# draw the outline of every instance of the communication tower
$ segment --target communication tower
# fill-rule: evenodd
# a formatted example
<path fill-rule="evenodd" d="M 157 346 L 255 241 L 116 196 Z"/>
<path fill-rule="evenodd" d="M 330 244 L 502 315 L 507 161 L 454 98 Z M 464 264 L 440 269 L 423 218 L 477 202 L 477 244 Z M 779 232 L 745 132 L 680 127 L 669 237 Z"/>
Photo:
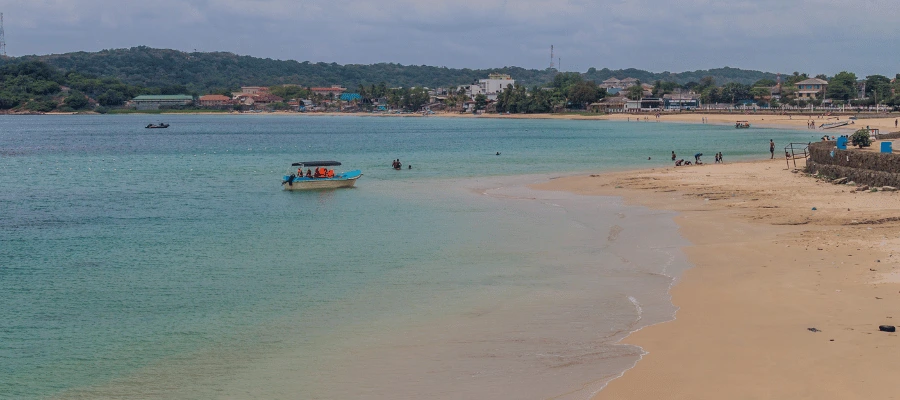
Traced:
<path fill-rule="evenodd" d="M 550 69 L 552 70 L 554 67 L 554 47 L 555 46 L 551 45 L 550 50 Z"/>
<path fill-rule="evenodd" d="M 3 14 L 4 13 L 0 12 L 0 57 L 6 57 L 6 48 L 5 35 L 3 27 Z"/>

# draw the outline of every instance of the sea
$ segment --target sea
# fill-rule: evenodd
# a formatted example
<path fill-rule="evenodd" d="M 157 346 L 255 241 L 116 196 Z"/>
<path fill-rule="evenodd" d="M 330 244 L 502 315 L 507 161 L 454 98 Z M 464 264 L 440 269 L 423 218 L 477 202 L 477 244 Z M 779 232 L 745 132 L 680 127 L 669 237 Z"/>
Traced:
<path fill-rule="evenodd" d="M 819 140 L 811 132 L 698 124 L 493 118 L 291 116 L 265 115 L 168 115 L 0 116 L 0 399 L 242 399 L 586 399 L 640 360 L 644 349 L 617 343 L 631 332 L 675 317 L 668 290 L 689 265 L 672 213 L 625 204 L 618 198 L 533 190 L 528 185 L 564 176 L 670 165 L 671 150 L 686 160 L 700 152 L 707 163 L 721 150 L 726 162 L 767 158 L 770 138 L 778 145 Z M 293 162 L 334 159 L 344 164 L 336 170 L 361 169 L 364 174 L 353 189 L 284 192 L 280 181 Z M 144 129 L 159 120 L 171 124 L 169 129 Z M 391 169 L 393 159 L 402 161 L 404 170 Z"/>

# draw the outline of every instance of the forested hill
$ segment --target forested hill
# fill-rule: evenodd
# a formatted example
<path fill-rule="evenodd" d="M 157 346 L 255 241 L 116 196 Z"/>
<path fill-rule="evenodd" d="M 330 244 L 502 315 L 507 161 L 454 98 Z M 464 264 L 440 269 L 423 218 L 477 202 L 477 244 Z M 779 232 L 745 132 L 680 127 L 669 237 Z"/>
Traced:
<path fill-rule="evenodd" d="M 299 62 L 290 60 L 276 60 L 237 55 L 225 52 L 199 52 L 189 53 L 173 50 L 143 47 L 37 56 L 28 56 L 5 60 L 0 63 L 33 60 L 40 60 L 65 71 L 75 71 L 100 77 L 115 77 L 126 83 L 148 87 L 162 87 L 181 85 L 197 93 L 255 85 L 297 84 L 304 86 L 327 86 L 338 84 L 350 88 L 384 82 L 389 86 L 411 86 L 444 87 L 471 83 L 494 72 L 508 74 L 526 86 L 543 85 L 553 80 L 556 71 L 549 69 L 540 70 L 509 67 L 490 69 L 463 69 L 383 63 L 371 65 Z M 657 80 L 672 81 L 681 84 L 700 81 L 705 76 L 713 77 L 717 85 L 732 82 L 750 84 L 761 79 L 775 79 L 775 74 L 726 67 L 717 69 L 678 73 L 654 73 L 637 69 L 615 70 L 591 68 L 583 77 L 598 83 L 610 77 L 633 77 L 649 84 Z"/>

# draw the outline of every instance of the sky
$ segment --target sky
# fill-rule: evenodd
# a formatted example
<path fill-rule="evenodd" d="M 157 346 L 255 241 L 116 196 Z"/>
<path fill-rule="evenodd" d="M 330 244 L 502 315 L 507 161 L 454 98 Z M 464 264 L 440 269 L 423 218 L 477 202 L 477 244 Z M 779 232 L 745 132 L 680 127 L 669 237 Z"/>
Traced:
<path fill-rule="evenodd" d="M 361 64 L 384 62 L 464 68 L 488 68 L 508 66 L 543 69 L 550 66 L 550 45 L 554 45 L 557 67 L 564 71 L 586 71 L 589 67 L 614 69 L 625 68 L 678 72 L 727 66 L 782 73 L 834 74 L 847 69 L 861 77 L 875 73 L 893 77 L 900 69 L 900 0 L 495 0 L 13 0 L 0 0 L 0 12 L 4 13 L 7 53 L 12 56 L 146 46 L 191 51 L 222 51 L 274 59 Z"/>

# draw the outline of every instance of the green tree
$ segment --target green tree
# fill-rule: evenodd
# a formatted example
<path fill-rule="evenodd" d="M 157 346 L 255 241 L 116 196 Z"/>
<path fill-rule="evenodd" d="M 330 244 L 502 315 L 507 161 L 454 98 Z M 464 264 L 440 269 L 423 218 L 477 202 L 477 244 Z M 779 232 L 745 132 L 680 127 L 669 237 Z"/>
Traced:
<path fill-rule="evenodd" d="M 765 78 L 759 80 L 754 83 L 753 83 L 752 87 L 772 87 L 777 85 L 776 81 L 772 79 Z"/>
<path fill-rule="evenodd" d="M 737 102 L 744 100 L 751 99 L 750 86 L 737 83 L 729 83 L 722 86 L 721 91 L 720 100 L 724 102 Z"/>
<path fill-rule="evenodd" d="M 404 93 L 402 100 L 403 106 L 407 111 L 415 112 L 421 109 L 429 100 L 429 96 L 427 90 L 421 87 L 414 87 Z"/>
<path fill-rule="evenodd" d="M 869 132 L 869 130 L 865 128 L 861 128 L 853 133 L 851 137 L 851 141 L 852 145 L 857 146 L 860 148 L 865 147 L 870 147 L 871 143 Z"/>
<path fill-rule="evenodd" d="M 771 95 L 770 89 L 767 87 L 754 87 L 750 89 L 750 96 L 758 102 L 763 102 L 767 100 Z"/>
<path fill-rule="evenodd" d="M 872 97 L 874 101 L 879 102 L 891 98 L 891 83 L 888 78 L 882 75 L 871 75 L 866 77 L 865 85 L 866 89 L 866 95 Z"/>
<path fill-rule="evenodd" d="M 53 111 L 56 107 L 56 102 L 49 100 L 33 100 L 28 102 L 25 106 L 25 108 L 31 111 L 44 112 L 48 112 Z"/>
<path fill-rule="evenodd" d="M 666 94 L 672 93 L 676 89 L 681 88 L 681 86 L 674 82 L 657 80 L 654 85 L 652 92 L 654 97 L 660 97 Z"/>
<path fill-rule="evenodd" d="M 64 103 L 67 106 L 75 110 L 80 110 L 85 108 L 90 104 L 87 98 L 82 92 L 73 91 L 70 95 L 65 98 Z"/>
<path fill-rule="evenodd" d="M 105 106 L 118 106 L 123 104 L 127 99 L 124 94 L 111 89 L 97 97 L 97 101 L 100 105 Z"/>
<path fill-rule="evenodd" d="M 574 72 L 566 72 L 562 73 L 559 73 L 554 76 L 551 86 L 565 92 L 572 86 L 583 81 L 583 78 L 580 73 Z"/>
<path fill-rule="evenodd" d="M 636 85 L 630 87 L 626 89 L 626 97 L 631 100 L 640 100 L 643 96 L 643 89 L 640 85 Z"/>
<path fill-rule="evenodd" d="M 847 102 L 855 97 L 857 92 L 856 87 L 857 78 L 855 74 L 850 72 L 842 71 L 834 76 L 828 84 L 826 92 L 826 97 Z"/>
<path fill-rule="evenodd" d="M 475 96 L 475 109 L 474 111 L 482 110 L 485 108 L 487 101 L 487 97 L 483 94 L 479 94 Z"/>
<path fill-rule="evenodd" d="M 699 82 L 698 86 L 697 84 L 696 90 L 701 91 L 701 92 L 710 88 L 716 87 L 716 82 L 714 77 L 710 76 L 704 76 Z"/>
<path fill-rule="evenodd" d="M 809 78 L 807 74 L 805 73 L 800 73 L 795 71 L 792 75 L 787 77 L 784 82 L 784 86 L 793 86 L 798 82 L 805 80 Z"/>
<path fill-rule="evenodd" d="M 589 104 L 597 101 L 602 96 L 599 87 L 592 81 L 580 81 L 570 86 L 567 92 L 568 100 L 582 109 L 586 109 Z"/>

